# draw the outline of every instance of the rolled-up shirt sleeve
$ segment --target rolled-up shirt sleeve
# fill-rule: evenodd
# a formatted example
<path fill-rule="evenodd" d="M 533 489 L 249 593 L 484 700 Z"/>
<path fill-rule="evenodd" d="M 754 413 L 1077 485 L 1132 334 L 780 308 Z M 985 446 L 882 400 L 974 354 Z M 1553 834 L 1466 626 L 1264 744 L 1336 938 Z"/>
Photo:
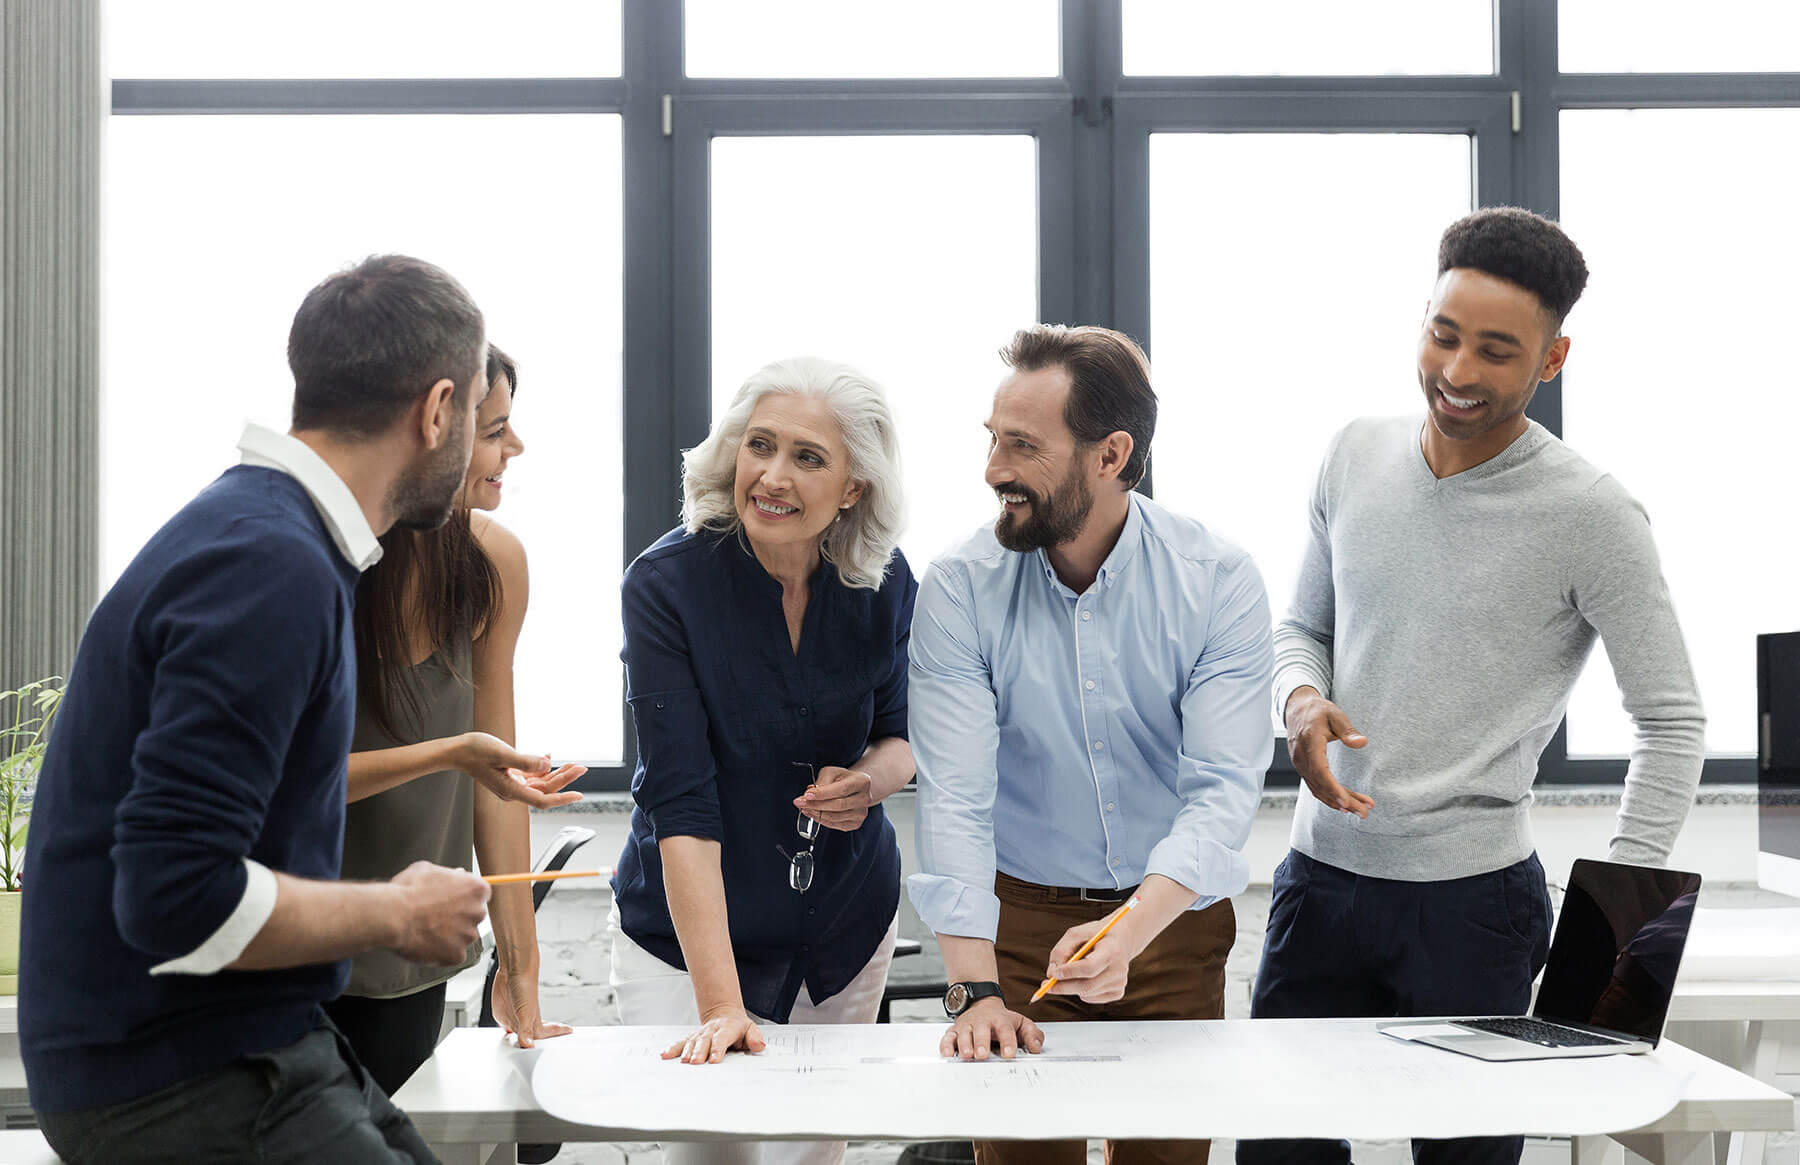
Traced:
<path fill-rule="evenodd" d="M 956 563 L 939 563 L 930 570 L 919 589 L 910 645 L 909 725 L 919 787 L 916 844 L 920 872 L 908 877 L 908 890 L 918 915 L 935 933 L 995 940 L 1000 906 L 993 889 L 996 867 L 993 815 L 997 786 L 997 702 L 987 661 L 982 656 L 967 578 Z"/>
<path fill-rule="evenodd" d="M 1176 789 L 1183 802 L 1168 835 L 1151 849 L 1145 873 L 1166 876 L 1200 896 L 1196 908 L 1243 891 L 1248 883 L 1248 865 L 1242 853 L 1259 806 L 1264 779 L 1273 753 L 1273 729 L 1266 702 L 1275 661 L 1265 586 L 1254 563 L 1245 555 L 1229 566 L 1218 567 L 1207 636 L 1201 654 L 1189 674 L 1181 702 L 1182 735 Z"/>
<path fill-rule="evenodd" d="M 651 562 L 638 561 L 627 573 L 621 588 L 624 645 L 621 654 L 626 670 L 627 695 L 636 731 L 639 761 L 632 784 L 633 799 L 649 818 L 656 837 L 691 836 L 723 841 L 723 829 L 716 783 L 716 765 L 709 742 L 708 719 L 692 666 L 687 634 L 667 581 Z"/>
<path fill-rule="evenodd" d="M 879 682 L 874 693 L 874 713 L 869 735 L 870 742 L 891 737 L 908 738 L 909 661 L 911 631 L 919 585 L 902 553 L 895 551 L 885 587 L 897 588 L 900 599 L 894 630 L 894 647 L 892 667 L 886 677 Z"/>

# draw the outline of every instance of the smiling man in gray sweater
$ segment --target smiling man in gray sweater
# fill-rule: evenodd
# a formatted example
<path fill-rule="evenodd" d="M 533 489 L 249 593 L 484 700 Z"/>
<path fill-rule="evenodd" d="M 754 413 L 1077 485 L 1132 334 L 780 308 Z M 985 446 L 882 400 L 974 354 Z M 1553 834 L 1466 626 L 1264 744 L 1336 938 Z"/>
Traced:
<path fill-rule="evenodd" d="M 1597 638 L 1603 640 L 1636 735 L 1610 858 L 1635 863 L 1664 863 L 1691 805 L 1704 757 L 1703 710 L 1644 511 L 1622 487 L 1524 414 L 1537 385 L 1559 374 L 1570 346 L 1560 327 L 1588 278 L 1580 251 L 1555 223 L 1516 208 L 1484 209 L 1450 226 L 1439 247 L 1439 276 L 1420 331 L 1417 365 L 1427 416 L 1355 421 L 1337 436 L 1326 455 L 1310 510 L 1310 536 L 1294 603 L 1276 631 L 1276 693 L 1302 789 L 1288 855 L 1278 869 L 1252 1012 L 1257 1017 L 1522 1014 L 1548 951 L 1551 908 L 1528 817 L 1537 764 Z M 1517 1163 L 1521 1138 L 1416 1142 L 1416 1162 Z M 1350 1161 L 1342 1141 L 1242 1142 L 1239 1165 Z"/>

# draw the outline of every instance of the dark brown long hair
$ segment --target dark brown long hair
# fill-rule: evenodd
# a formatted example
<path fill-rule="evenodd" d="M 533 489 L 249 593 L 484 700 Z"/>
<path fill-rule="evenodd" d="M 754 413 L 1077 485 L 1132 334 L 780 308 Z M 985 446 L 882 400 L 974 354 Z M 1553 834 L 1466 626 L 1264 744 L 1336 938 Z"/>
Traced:
<path fill-rule="evenodd" d="M 412 620 L 422 620 L 432 654 L 440 651 L 460 633 L 479 638 L 497 611 L 503 593 L 497 567 L 472 533 L 470 508 L 459 503 L 443 526 L 428 531 L 393 529 L 379 540 L 384 550 L 380 561 L 363 573 L 357 587 L 354 626 L 360 704 L 390 738 L 401 739 L 422 729 L 425 710 L 411 672 Z M 516 394 L 516 367 L 511 358 L 490 343 L 487 350 L 486 371 L 490 387 L 503 378 Z M 408 609 L 409 581 L 417 606 Z"/>

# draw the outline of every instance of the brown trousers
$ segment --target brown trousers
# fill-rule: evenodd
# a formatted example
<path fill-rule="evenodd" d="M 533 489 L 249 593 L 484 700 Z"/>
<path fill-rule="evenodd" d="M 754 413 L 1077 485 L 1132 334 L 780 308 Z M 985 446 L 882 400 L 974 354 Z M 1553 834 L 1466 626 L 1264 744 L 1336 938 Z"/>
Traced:
<path fill-rule="evenodd" d="M 1006 1005 L 1038 1023 L 1076 1021 L 1222 1019 L 1226 960 L 1235 938 L 1235 916 L 1229 899 L 1177 918 L 1131 963 L 1125 997 L 1110 1004 L 1089 1004 L 1069 995 L 1048 995 L 1035 1004 L 1025 1004 L 1042 982 L 1050 951 L 1069 928 L 1106 916 L 1119 904 L 1091 902 L 998 873 L 994 889 L 1001 902 L 995 954 Z M 976 1165 L 1086 1165 L 1086 1146 L 1082 1141 L 986 1141 L 975 1143 Z M 1208 1160 L 1210 1141 L 1136 1140 L 1105 1143 L 1107 1165 L 1203 1165 Z"/>

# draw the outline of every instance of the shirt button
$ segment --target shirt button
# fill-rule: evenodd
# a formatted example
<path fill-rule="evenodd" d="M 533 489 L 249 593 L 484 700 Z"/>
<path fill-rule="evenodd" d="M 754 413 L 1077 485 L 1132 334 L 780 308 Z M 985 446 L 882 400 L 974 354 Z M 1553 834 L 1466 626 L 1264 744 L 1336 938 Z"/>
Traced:
<path fill-rule="evenodd" d="M 1090 679 L 1085 682 L 1084 686 L 1086 690 L 1093 691 L 1096 687 L 1095 681 Z"/>
<path fill-rule="evenodd" d="M 1081 618 L 1083 621 L 1087 621 L 1091 620 L 1092 614 L 1090 610 L 1083 610 L 1081 613 Z"/>
<path fill-rule="evenodd" d="M 1105 811 L 1110 813 L 1115 811 L 1116 807 L 1116 803 L 1112 802 L 1107 802 L 1105 805 Z"/>
<path fill-rule="evenodd" d="M 1097 740 L 1093 742 L 1093 749 L 1096 751 L 1103 751 L 1105 746 L 1103 741 Z"/>

